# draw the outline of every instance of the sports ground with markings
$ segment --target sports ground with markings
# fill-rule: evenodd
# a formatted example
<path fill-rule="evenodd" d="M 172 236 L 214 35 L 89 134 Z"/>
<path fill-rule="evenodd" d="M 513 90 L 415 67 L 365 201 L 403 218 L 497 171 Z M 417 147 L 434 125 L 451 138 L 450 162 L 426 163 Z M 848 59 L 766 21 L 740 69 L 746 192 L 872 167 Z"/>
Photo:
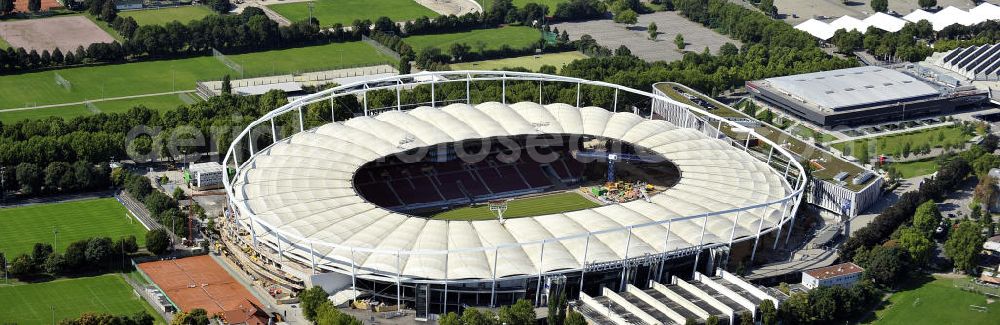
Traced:
<path fill-rule="evenodd" d="M 6 325 L 9 321 L 21 325 L 34 325 L 53 324 L 67 318 L 77 318 L 84 312 L 129 315 L 144 311 L 156 318 L 159 325 L 165 323 L 149 305 L 135 294 L 132 287 L 127 284 L 119 274 L 107 274 L 99 276 L 56 280 L 48 282 L 30 284 L 0 285 L 0 317 Z"/>
<path fill-rule="evenodd" d="M 144 246 L 146 229 L 131 217 L 126 220 L 126 209 L 113 198 L 101 198 L 59 203 L 42 204 L 0 209 L 0 249 L 9 256 L 16 256 L 22 253 L 30 253 L 33 245 L 38 242 L 51 243 L 58 241 L 54 248 L 56 252 L 64 252 L 71 242 L 97 236 L 105 236 L 114 239 L 129 235 L 135 235 L 140 246 Z"/>
<path fill-rule="evenodd" d="M 601 206 L 574 191 L 512 200 L 508 203 L 508 208 L 504 214 L 504 218 L 512 218 L 536 216 L 557 213 L 586 209 Z M 470 207 L 458 208 L 432 215 L 432 219 L 445 220 L 464 220 L 471 221 L 496 219 L 496 217 L 486 204 Z"/>

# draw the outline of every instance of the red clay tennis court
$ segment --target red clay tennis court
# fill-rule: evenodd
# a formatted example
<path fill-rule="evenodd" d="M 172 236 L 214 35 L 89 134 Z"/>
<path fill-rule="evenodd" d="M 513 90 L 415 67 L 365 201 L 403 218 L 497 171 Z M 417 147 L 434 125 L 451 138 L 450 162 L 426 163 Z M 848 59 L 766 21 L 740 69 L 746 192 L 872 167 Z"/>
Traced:
<path fill-rule="evenodd" d="M 180 259 L 151 262 L 139 264 L 138 268 L 160 287 L 169 298 L 181 311 L 188 311 L 195 308 L 204 308 L 210 315 L 239 309 L 248 300 L 258 306 L 262 304 L 242 285 L 233 278 L 216 262 L 208 255 Z"/>

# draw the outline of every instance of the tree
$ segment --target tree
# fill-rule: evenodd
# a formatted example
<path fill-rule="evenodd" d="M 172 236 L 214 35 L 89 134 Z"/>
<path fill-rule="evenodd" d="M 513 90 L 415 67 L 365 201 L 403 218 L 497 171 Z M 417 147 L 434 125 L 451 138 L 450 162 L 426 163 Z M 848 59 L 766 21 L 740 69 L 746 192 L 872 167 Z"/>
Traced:
<path fill-rule="evenodd" d="M 515 304 L 507 306 L 503 306 L 499 309 L 498 316 L 501 323 L 512 324 L 535 324 L 537 317 L 531 304 L 531 303 L 524 299 L 519 299 Z"/>
<path fill-rule="evenodd" d="M 698 325 L 698 321 L 696 319 L 689 317 L 685 319 L 685 325 Z"/>
<path fill-rule="evenodd" d="M 53 248 L 50 244 L 42 243 L 35 243 L 33 247 L 31 256 L 33 261 L 33 265 L 42 265 L 48 257 L 49 255 L 53 253 Z"/>
<path fill-rule="evenodd" d="M 754 325 L 754 319 L 753 315 L 749 312 L 745 311 L 739 314 L 740 321 L 739 325 Z"/>
<path fill-rule="evenodd" d="M 974 190 L 974 199 L 977 201 L 982 203 L 987 206 L 991 206 L 997 198 L 996 191 L 996 180 L 993 176 L 986 175 L 979 177 L 979 181 Z"/>
<path fill-rule="evenodd" d="M 913 227 L 905 227 L 900 230 L 900 235 L 897 241 L 900 247 L 907 251 L 910 255 L 910 259 L 920 265 L 928 260 L 934 246 L 933 242 L 927 237 L 925 233 L 918 229 Z"/>
<path fill-rule="evenodd" d="M 14 0 L 0 0 L 0 15 L 5 16 L 11 14 L 14 10 L 15 9 Z"/>
<path fill-rule="evenodd" d="M 303 315 L 305 318 L 311 321 L 315 321 L 318 308 L 324 303 L 326 303 L 329 295 L 322 287 L 314 286 L 303 291 L 299 296 L 300 305 L 302 309 Z"/>
<path fill-rule="evenodd" d="M 992 216 L 984 206 L 984 212 L 982 217 L 980 220 L 981 227 L 986 231 L 986 238 L 993 237 L 995 234 L 995 228 L 994 221 Z"/>
<path fill-rule="evenodd" d="M 719 318 L 715 315 L 710 315 L 706 320 L 705 325 L 719 325 Z"/>
<path fill-rule="evenodd" d="M 888 9 L 888 0 L 871 0 L 870 5 L 873 10 L 877 12 L 886 12 Z"/>
<path fill-rule="evenodd" d="M 548 307 L 547 324 L 562 324 L 564 321 L 566 316 L 565 311 L 567 302 L 565 292 L 557 298 L 550 298 L 548 302 Z"/>
<path fill-rule="evenodd" d="M 636 12 L 630 9 L 620 11 L 614 15 L 613 20 L 614 22 L 626 25 L 628 29 L 628 27 L 637 23 L 638 18 Z"/>
<path fill-rule="evenodd" d="M 777 311 L 772 301 L 768 299 L 762 301 L 759 307 L 761 315 L 761 325 L 773 325 L 777 324 Z M 751 319 L 752 322 L 752 316 Z"/>
<path fill-rule="evenodd" d="M 568 313 L 563 325 L 584 325 L 588 324 L 586 320 L 583 315 L 571 309 Z"/>
<path fill-rule="evenodd" d="M 85 254 L 87 262 L 92 266 L 101 267 L 106 265 L 113 253 L 112 247 L 113 243 L 111 239 L 106 237 L 96 237 L 89 240 Z"/>
<path fill-rule="evenodd" d="M 674 43 L 679 50 L 684 50 L 686 43 L 682 34 L 677 34 L 674 40 Z"/>
<path fill-rule="evenodd" d="M 461 317 L 461 323 L 465 325 L 496 325 L 496 315 L 490 311 L 486 310 L 482 311 L 476 308 L 465 308 Z"/>
<path fill-rule="evenodd" d="M 463 43 L 453 43 L 450 47 L 450 53 L 454 60 L 455 61 L 460 61 L 464 59 L 469 54 L 470 48 L 469 46 Z"/>
<path fill-rule="evenodd" d="M 647 28 L 648 36 L 649 34 L 649 39 L 654 40 L 656 40 L 658 33 L 658 27 L 655 22 L 650 22 Z"/>
<path fill-rule="evenodd" d="M 36 266 L 33 263 L 33 259 L 26 254 L 21 254 L 13 259 L 8 266 L 8 271 L 11 276 L 18 278 L 26 278 L 32 275 Z"/>
<path fill-rule="evenodd" d="M 170 325 L 209 325 L 211 322 L 206 311 L 201 308 L 196 308 L 186 312 L 181 312 L 176 314 Z"/>
<path fill-rule="evenodd" d="M 944 254 L 953 260 L 956 269 L 968 272 L 972 271 L 975 265 L 975 261 L 985 239 L 980 233 L 980 227 L 975 222 L 967 221 L 959 224 L 957 229 L 952 232 L 945 244 Z"/>
<path fill-rule="evenodd" d="M 232 93 L 232 87 L 230 77 L 227 73 L 222 79 L 221 92 L 224 95 L 231 95 Z"/>
<path fill-rule="evenodd" d="M 41 0 L 28 0 L 28 8 L 30 12 L 34 13 L 38 13 L 41 9 Z"/>
<path fill-rule="evenodd" d="M 758 6 L 758 8 L 762 11 L 767 15 L 771 17 L 776 17 L 778 12 L 773 0 L 761 0 Z"/>
<path fill-rule="evenodd" d="M 449 312 L 439 319 L 438 322 L 439 325 L 464 325 L 460 317 L 457 313 L 453 312 Z"/>
<path fill-rule="evenodd" d="M 25 162 L 16 166 L 16 178 L 21 187 L 20 189 L 23 194 L 32 195 L 39 193 L 41 190 L 42 185 L 44 181 L 43 176 L 37 165 Z"/>
<path fill-rule="evenodd" d="M 918 4 L 920 7 L 925 9 L 930 8 L 937 6 L 937 0 L 918 0 Z"/>
<path fill-rule="evenodd" d="M 170 245 L 170 237 L 165 229 L 154 229 L 147 232 L 146 239 L 146 247 L 148 251 L 154 254 L 159 255 L 166 253 Z"/>
<path fill-rule="evenodd" d="M 934 201 L 929 200 L 918 206 L 913 218 L 913 226 L 918 230 L 924 234 L 924 236 L 930 236 L 934 232 L 940 221 L 941 215 Z"/>
<path fill-rule="evenodd" d="M 65 268 L 66 264 L 65 258 L 61 254 L 57 253 L 53 253 L 48 256 L 44 263 L 44 268 L 47 273 L 54 275 L 61 274 Z"/>
<path fill-rule="evenodd" d="M 175 187 L 173 191 L 172 196 L 175 200 L 181 200 L 185 198 L 185 193 L 182 188 L 178 186 L 179 187 Z"/>
<path fill-rule="evenodd" d="M 86 251 L 89 241 L 85 239 L 72 242 L 66 249 L 64 257 L 66 262 L 66 267 L 71 270 L 83 268 L 86 264 Z"/>
<path fill-rule="evenodd" d="M 896 282 L 909 269 L 908 253 L 896 247 L 887 247 L 879 245 L 866 250 L 862 249 L 855 253 L 853 261 L 860 266 L 865 269 L 864 274 L 865 278 L 872 280 L 876 283 L 886 286 L 890 286 Z"/>
<path fill-rule="evenodd" d="M 624 45 L 621 45 L 615 50 L 614 55 L 617 56 L 631 56 L 632 54 L 629 48 L 623 44 Z"/>

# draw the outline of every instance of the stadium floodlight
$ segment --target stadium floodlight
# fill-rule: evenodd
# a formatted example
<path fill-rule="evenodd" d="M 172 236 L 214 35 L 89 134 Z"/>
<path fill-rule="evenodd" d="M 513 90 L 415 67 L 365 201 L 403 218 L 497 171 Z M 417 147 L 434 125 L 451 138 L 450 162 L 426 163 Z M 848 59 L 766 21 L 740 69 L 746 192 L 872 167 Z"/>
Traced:
<path fill-rule="evenodd" d="M 63 77 L 57 72 L 55 73 L 54 74 L 54 79 L 56 84 L 62 87 L 67 91 L 72 91 L 72 83 Z"/>
<path fill-rule="evenodd" d="M 238 73 L 241 79 L 244 78 L 244 70 L 242 66 L 234 61 L 228 58 L 226 55 L 214 48 L 212 48 L 213 56 L 214 58 L 225 65 L 232 70 Z"/>
<path fill-rule="evenodd" d="M 509 199 L 498 199 L 496 200 L 490 200 L 488 203 L 489 210 L 494 213 L 494 214 L 502 225 L 504 222 L 503 214 L 508 208 Z"/>

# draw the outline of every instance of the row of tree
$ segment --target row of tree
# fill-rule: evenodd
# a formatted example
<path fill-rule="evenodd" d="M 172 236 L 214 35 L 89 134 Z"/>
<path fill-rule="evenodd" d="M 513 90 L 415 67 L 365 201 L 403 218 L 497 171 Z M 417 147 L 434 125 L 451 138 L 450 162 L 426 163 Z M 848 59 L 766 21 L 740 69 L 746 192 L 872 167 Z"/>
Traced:
<path fill-rule="evenodd" d="M 126 255 L 132 254 L 138 251 L 138 245 L 134 236 L 127 236 L 116 240 L 106 237 L 97 237 L 75 241 L 69 244 L 64 253 L 55 252 L 49 243 L 36 243 L 33 247 L 32 252 L 19 255 L 10 260 L 8 271 L 10 276 L 25 280 L 36 278 L 44 274 L 55 276 L 78 274 L 89 272 L 115 269 L 123 267 Z"/>
<path fill-rule="evenodd" d="M 303 315 L 306 319 L 318 325 L 362 325 L 363 323 L 352 316 L 345 314 L 336 308 L 328 298 L 328 293 L 321 287 L 315 286 L 301 292 L 298 297 Z"/>
<path fill-rule="evenodd" d="M 60 321 L 58 325 L 107 325 L 111 324 L 122 325 L 152 325 L 156 322 L 154 317 L 143 311 L 130 315 L 114 315 L 102 313 L 84 313 L 77 318 L 73 319 L 65 319 Z"/>
<path fill-rule="evenodd" d="M 1000 22 L 988 21 L 970 26 L 956 24 L 936 33 L 933 31 L 932 24 L 926 20 L 922 20 L 916 23 L 907 23 L 899 32 L 888 32 L 871 26 L 863 35 L 860 31 L 839 29 L 829 41 L 837 47 L 839 52 L 847 54 L 859 50 L 864 50 L 880 58 L 914 62 L 923 60 L 936 51 L 946 51 L 961 46 L 981 45 L 995 43 L 1000 41 Z"/>
<path fill-rule="evenodd" d="M 148 178 L 144 176 L 130 173 L 121 169 L 116 169 L 113 173 L 113 177 L 116 185 L 120 186 L 128 192 L 133 197 L 142 202 L 153 218 L 162 225 L 169 228 L 173 233 L 184 238 L 188 236 L 187 222 L 188 216 L 180 211 L 178 203 L 174 198 L 158 190 L 154 190 Z M 159 254 L 163 253 L 163 251 L 150 249 L 152 253 Z"/>

